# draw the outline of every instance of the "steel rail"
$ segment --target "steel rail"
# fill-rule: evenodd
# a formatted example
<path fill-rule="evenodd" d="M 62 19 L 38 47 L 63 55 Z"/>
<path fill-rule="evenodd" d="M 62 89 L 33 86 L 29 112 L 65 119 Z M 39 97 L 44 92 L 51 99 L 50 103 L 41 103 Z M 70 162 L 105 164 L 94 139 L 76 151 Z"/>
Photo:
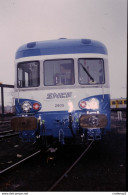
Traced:
<path fill-rule="evenodd" d="M 1 131 L 0 134 L 1 135 L 14 132 L 14 130 L 10 130 L 6 131 Z"/>
<path fill-rule="evenodd" d="M 16 133 L 3 135 L 0 135 L 0 139 L 8 138 L 19 135 L 19 133 L 17 131 Z"/>
<path fill-rule="evenodd" d="M 16 163 L 5 169 L 1 171 L 0 170 L 0 174 L 2 174 L 11 169 L 25 161 L 36 155 L 42 151 L 40 150 L 27 157 Z"/>
<path fill-rule="evenodd" d="M 66 175 L 71 171 L 71 170 L 80 160 L 89 149 L 94 141 L 94 140 L 91 142 L 90 143 L 86 149 L 84 151 L 75 161 L 68 169 L 55 183 L 48 189 L 48 191 L 52 191 L 61 181 L 65 176 Z"/>
<path fill-rule="evenodd" d="M 0 125 L 5 124 L 11 123 L 11 121 L 0 121 Z"/>

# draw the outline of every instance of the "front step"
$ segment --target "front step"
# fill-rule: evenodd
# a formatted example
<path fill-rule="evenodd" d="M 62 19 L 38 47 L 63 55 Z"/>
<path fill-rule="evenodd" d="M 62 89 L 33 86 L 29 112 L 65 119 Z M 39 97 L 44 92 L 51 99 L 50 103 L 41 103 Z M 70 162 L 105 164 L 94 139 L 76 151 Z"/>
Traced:
<path fill-rule="evenodd" d="M 87 140 L 101 140 L 101 129 L 88 129 L 87 132 Z"/>

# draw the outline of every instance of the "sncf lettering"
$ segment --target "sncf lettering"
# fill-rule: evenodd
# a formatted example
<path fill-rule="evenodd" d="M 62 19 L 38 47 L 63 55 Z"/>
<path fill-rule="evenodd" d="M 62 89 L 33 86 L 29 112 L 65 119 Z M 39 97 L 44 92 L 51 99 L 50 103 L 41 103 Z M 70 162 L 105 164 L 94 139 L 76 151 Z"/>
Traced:
<path fill-rule="evenodd" d="M 61 93 L 49 93 L 47 94 L 47 98 L 45 99 L 53 99 L 64 98 L 68 98 L 72 96 L 72 92 L 65 92 Z"/>

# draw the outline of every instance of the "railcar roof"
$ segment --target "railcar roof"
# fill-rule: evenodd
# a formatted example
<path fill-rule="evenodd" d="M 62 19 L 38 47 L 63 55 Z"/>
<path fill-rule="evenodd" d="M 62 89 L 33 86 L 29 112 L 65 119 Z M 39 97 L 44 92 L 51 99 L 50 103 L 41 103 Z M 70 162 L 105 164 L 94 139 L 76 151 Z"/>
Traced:
<path fill-rule="evenodd" d="M 98 41 L 96 41 L 89 39 L 72 39 L 60 38 L 62 39 L 55 40 L 41 41 L 28 43 L 23 45 L 16 51 L 16 55 L 15 57 L 16 59 L 26 57 L 33 56 L 48 55 L 62 54 L 66 54 L 85 53 L 92 53 L 107 54 L 107 50 L 104 44 Z"/>

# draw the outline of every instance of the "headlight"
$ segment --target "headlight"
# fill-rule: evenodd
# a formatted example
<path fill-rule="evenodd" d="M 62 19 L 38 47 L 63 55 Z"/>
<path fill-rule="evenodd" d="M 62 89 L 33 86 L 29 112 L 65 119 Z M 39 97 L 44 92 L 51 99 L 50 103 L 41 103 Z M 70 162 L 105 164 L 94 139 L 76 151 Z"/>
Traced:
<path fill-rule="evenodd" d="M 99 103 L 98 99 L 94 98 L 91 98 L 93 99 L 90 99 L 88 103 L 89 103 L 89 109 L 99 109 Z"/>
<path fill-rule="evenodd" d="M 29 112 L 32 107 L 33 106 L 29 103 L 31 102 L 25 101 L 24 103 L 23 101 L 22 107 L 21 105 L 23 112 L 27 112 L 25 113 Z"/>
<path fill-rule="evenodd" d="M 86 109 L 91 109 L 96 110 L 94 109 L 99 109 L 99 103 L 98 99 L 94 98 L 91 98 L 89 101 L 81 100 L 79 106 L 81 107 L 79 108 Z"/>

